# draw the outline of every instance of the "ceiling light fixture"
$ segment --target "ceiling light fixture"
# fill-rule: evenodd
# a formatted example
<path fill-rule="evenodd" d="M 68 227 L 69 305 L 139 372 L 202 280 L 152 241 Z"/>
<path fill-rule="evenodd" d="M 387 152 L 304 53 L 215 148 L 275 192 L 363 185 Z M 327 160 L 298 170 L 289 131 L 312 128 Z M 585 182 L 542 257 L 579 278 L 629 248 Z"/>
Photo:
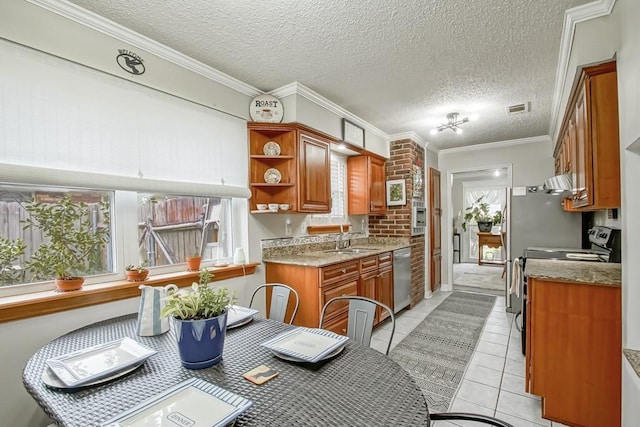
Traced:
<path fill-rule="evenodd" d="M 446 115 L 447 123 L 444 123 L 433 129 L 429 132 L 432 136 L 446 129 L 450 129 L 458 134 L 462 134 L 463 130 L 459 126 L 472 120 L 476 120 L 479 116 L 476 114 L 472 114 L 471 116 L 460 119 L 458 119 L 459 113 L 454 112 Z"/>

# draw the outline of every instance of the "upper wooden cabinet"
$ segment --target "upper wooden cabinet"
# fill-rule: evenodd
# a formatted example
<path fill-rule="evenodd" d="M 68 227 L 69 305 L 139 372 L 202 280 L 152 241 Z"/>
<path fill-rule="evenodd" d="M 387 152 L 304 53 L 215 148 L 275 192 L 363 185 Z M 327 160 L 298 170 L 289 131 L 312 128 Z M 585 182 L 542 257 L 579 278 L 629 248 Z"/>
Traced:
<path fill-rule="evenodd" d="M 331 212 L 331 207 L 330 152 L 329 146 L 330 142 L 326 140 L 307 132 L 299 131 L 299 145 L 298 174 L 299 178 L 298 199 L 298 211 L 303 212 Z"/>
<path fill-rule="evenodd" d="M 349 215 L 370 214 L 377 214 L 386 212 L 386 186 L 385 160 L 378 157 L 366 155 L 347 158 L 348 210 Z"/>
<path fill-rule="evenodd" d="M 278 212 L 290 212 L 329 213 L 331 208 L 330 167 L 329 145 L 333 140 L 328 136 L 299 124 L 248 123 L 249 152 L 249 183 L 252 193 L 250 208 L 253 213 L 265 213 L 269 210 L 257 210 L 257 204 L 290 204 L 291 210 Z M 265 145 L 269 142 L 276 142 L 280 148 L 280 154 L 265 153 Z M 270 177 L 279 175 L 279 179 L 267 179 L 264 174 L 271 169 L 277 170 Z"/>
<path fill-rule="evenodd" d="M 596 66 L 585 67 L 580 74 L 572 92 L 554 154 L 557 173 L 571 173 L 574 187 L 573 195 L 565 201 L 565 209 L 581 211 L 620 207 L 620 168 L 619 143 L 616 62 L 608 62 Z"/>

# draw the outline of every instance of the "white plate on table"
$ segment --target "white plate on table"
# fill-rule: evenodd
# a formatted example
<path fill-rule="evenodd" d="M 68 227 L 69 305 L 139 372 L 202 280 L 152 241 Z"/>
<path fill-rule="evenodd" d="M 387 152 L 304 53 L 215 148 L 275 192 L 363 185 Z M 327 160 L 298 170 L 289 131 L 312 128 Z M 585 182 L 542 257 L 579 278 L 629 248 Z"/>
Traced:
<path fill-rule="evenodd" d="M 307 361 L 296 357 L 291 356 L 278 352 L 274 350 L 271 350 L 275 356 L 281 359 L 293 362 L 302 362 L 307 363 Z M 344 344 L 334 351 L 326 355 L 319 361 L 323 361 L 332 358 L 337 355 L 341 353 L 344 349 Z"/>
<path fill-rule="evenodd" d="M 123 376 L 139 368 L 145 362 L 143 361 L 126 369 L 117 372 L 110 376 L 101 378 L 97 380 L 77 386 L 68 386 L 61 381 L 48 366 L 42 373 L 41 379 L 46 386 L 57 389 L 75 389 L 93 386 L 108 382 Z"/>
<path fill-rule="evenodd" d="M 258 310 L 250 308 L 234 305 L 233 305 L 228 309 L 227 320 L 227 329 L 232 329 L 246 324 L 253 320 L 253 316 L 259 312 Z"/>
<path fill-rule="evenodd" d="M 58 379 L 68 387 L 76 387 L 88 384 L 99 379 L 110 377 L 115 373 L 123 371 L 139 364 L 157 352 L 142 345 L 131 338 L 126 337 L 114 341 L 69 353 L 47 360 L 46 363 Z"/>
<path fill-rule="evenodd" d="M 183 426 L 222 427 L 227 425 L 253 405 L 252 401 L 200 379 L 192 378 L 181 383 L 153 397 L 101 424 L 104 427 L 170 427 Z"/>
<path fill-rule="evenodd" d="M 277 357 L 287 356 L 301 362 L 315 363 L 336 354 L 332 354 L 348 342 L 348 337 L 336 334 L 327 330 L 310 328 L 299 327 L 280 334 L 273 338 L 261 344 L 264 347 L 269 348 Z"/>

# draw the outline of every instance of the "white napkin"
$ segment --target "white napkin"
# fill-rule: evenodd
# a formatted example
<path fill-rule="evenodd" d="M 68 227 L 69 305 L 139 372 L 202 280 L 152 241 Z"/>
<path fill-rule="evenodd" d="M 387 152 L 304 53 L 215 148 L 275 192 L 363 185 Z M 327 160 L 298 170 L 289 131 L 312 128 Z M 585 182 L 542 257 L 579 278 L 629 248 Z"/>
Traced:
<path fill-rule="evenodd" d="M 517 297 L 520 297 L 520 291 L 521 287 L 520 285 L 523 279 L 522 274 L 522 270 L 520 267 L 521 259 L 516 257 L 513 261 L 511 283 L 509 291 L 510 295 L 515 293 Z"/>

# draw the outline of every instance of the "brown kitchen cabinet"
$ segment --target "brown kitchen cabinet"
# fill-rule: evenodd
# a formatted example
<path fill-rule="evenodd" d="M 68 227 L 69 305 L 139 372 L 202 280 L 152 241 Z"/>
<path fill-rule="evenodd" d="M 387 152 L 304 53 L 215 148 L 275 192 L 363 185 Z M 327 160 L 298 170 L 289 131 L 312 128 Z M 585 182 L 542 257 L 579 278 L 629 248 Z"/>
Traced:
<path fill-rule="evenodd" d="M 614 286 L 560 282 L 530 278 L 528 282 L 526 336 L 526 391 L 542 398 L 542 417 L 572 426 L 620 426 L 621 407 L 621 288 Z"/>
<path fill-rule="evenodd" d="M 385 159 L 371 155 L 348 157 L 347 165 L 348 205 L 348 212 L 351 215 L 370 214 L 378 214 L 386 212 L 386 184 Z"/>
<path fill-rule="evenodd" d="M 257 204 L 290 204 L 291 211 L 277 211 L 282 212 L 329 213 L 331 208 L 330 177 L 330 145 L 334 140 L 330 137 L 305 126 L 296 123 L 286 124 L 248 123 L 249 155 L 249 185 L 252 192 L 250 207 L 252 213 L 269 213 L 269 210 L 257 210 Z M 280 154 L 275 156 L 266 155 L 264 151 L 265 144 L 272 141 L 280 145 Z M 281 175 L 280 182 L 266 182 L 265 172 L 270 169 L 276 169 Z"/>
<path fill-rule="evenodd" d="M 574 86 L 566 112 L 554 154 L 557 173 L 570 173 L 573 180 L 573 195 L 565 200 L 565 210 L 586 211 L 620 207 L 620 171 L 616 63 L 614 61 L 583 68 Z"/>
<path fill-rule="evenodd" d="M 381 254 L 369 256 L 323 267 L 315 267 L 267 262 L 265 276 L 267 283 L 283 283 L 289 285 L 298 292 L 300 299 L 300 304 L 294 323 L 295 325 L 318 328 L 321 311 L 325 303 L 337 296 L 347 295 L 356 296 L 363 296 L 378 300 L 393 308 L 393 283 L 392 252 L 386 252 Z M 325 316 L 324 328 L 342 335 L 346 334 L 348 311 L 348 301 L 339 301 L 329 306 Z M 383 314 L 377 310 L 374 325 L 383 320 L 389 315 Z M 291 314 L 292 306 L 286 316 Z"/>

